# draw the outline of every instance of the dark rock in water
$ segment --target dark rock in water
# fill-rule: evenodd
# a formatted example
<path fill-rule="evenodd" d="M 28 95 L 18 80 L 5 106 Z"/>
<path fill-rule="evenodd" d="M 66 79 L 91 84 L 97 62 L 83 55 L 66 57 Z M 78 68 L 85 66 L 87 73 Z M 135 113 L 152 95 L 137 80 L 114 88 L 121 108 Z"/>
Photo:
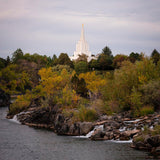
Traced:
<path fill-rule="evenodd" d="M 6 93 L 1 89 L 0 90 L 0 108 L 2 106 L 6 106 L 10 105 L 10 95 Z"/>
<path fill-rule="evenodd" d="M 148 138 L 147 141 L 152 147 L 156 147 L 160 146 L 160 135 L 156 135 L 158 136 L 153 136 Z"/>
<path fill-rule="evenodd" d="M 155 151 L 156 155 L 160 155 L 160 146 L 156 148 Z"/>
<path fill-rule="evenodd" d="M 143 136 L 145 135 L 140 135 L 138 136 L 133 138 L 133 143 L 131 147 L 132 147 L 139 150 L 146 150 L 151 152 L 149 153 L 153 156 L 160 156 L 160 135 L 151 136 L 147 135 Z"/>
<path fill-rule="evenodd" d="M 93 128 L 94 127 L 92 122 L 80 122 L 79 125 L 80 131 L 80 135 L 85 135 L 90 132 Z"/>
<path fill-rule="evenodd" d="M 103 140 L 105 135 L 105 133 L 106 132 L 102 131 L 102 129 L 97 129 L 97 131 L 96 129 L 92 135 L 91 135 L 90 139 L 93 140 Z"/>

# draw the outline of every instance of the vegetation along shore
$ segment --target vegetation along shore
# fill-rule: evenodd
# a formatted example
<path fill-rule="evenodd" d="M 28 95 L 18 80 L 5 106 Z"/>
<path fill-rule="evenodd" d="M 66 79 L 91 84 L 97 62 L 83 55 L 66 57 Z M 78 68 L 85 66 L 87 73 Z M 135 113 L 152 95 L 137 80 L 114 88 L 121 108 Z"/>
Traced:
<path fill-rule="evenodd" d="M 142 53 L 132 53 L 128 56 L 121 54 L 113 56 L 111 50 L 106 46 L 97 57 L 88 62 L 86 55 L 80 55 L 77 60 L 71 61 L 66 53 L 61 53 L 59 57 L 53 54 L 53 58 L 36 54 L 32 55 L 28 53 L 24 54 L 21 49 L 17 49 L 11 56 L 6 59 L 0 58 L 0 102 L 2 106 L 7 105 L 9 106 L 8 118 L 17 118 L 21 123 L 29 126 L 49 129 L 60 135 L 75 135 L 77 136 L 91 134 L 87 136 L 92 140 L 128 140 L 133 139 L 131 147 L 138 149 L 144 149 L 150 151 L 151 155 L 156 157 L 160 156 L 160 69 L 160 54 L 155 48 L 149 58 Z M 16 100 L 9 105 L 10 100 L 10 96 L 16 95 Z"/>

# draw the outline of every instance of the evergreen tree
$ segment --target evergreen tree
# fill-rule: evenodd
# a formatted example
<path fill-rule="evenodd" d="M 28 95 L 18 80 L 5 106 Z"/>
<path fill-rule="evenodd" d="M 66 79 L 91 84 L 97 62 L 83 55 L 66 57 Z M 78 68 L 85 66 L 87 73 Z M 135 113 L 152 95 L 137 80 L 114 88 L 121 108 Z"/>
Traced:
<path fill-rule="evenodd" d="M 157 64 L 160 59 L 160 54 L 155 48 L 151 54 L 151 58 L 152 57 L 154 63 L 157 65 Z"/>
<path fill-rule="evenodd" d="M 70 59 L 66 53 L 61 53 L 58 59 L 58 64 L 63 65 L 69 65 L 72 69 L 73 67 L 73 63 Z"/>
<path fill-rule="evenodd" d="M 23 59 L 24 54 L 23 53 L 21 49 L 19 48 L 13 53 L 12 57 L 12 61 L 13 63 L 17 63 L 19 59 Z"/>

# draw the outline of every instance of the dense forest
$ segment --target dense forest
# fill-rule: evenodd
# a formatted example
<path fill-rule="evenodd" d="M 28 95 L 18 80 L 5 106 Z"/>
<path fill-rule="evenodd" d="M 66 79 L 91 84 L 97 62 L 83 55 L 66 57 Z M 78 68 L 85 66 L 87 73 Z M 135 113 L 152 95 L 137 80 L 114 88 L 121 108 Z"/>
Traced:
<path fill-rule="evenodd" d="M 69 57 L 66 53 L 61 53 L 58 58 L 55 54 L 51 57 L 44 56 L 37 54 L 32 55 L 28 53 L 24 54 L 22 50 L 18 49 L 13 53 L 11 59 L 8 55 L 7 59 L 0 58 L 0 88 L 11 95 L 18 95 L 14 103 L 10 105 L 10 114 L 13 115 L 20 112 L 26 108 L 34 98 L 38 98 L 41 105 L 41 107 L 49 107 L 58 106 L 66 116 L 73 115 L 72 117 L 73 121 L 95 121 L 100 115 L 107 114 L 111 114 L 120 112 L 130 110 L 135 117 L 152 113 L 160 109 L 160 54 L 155 48 L 149 58 L 142 53 L 136 53 L 132 52 L 129 56 L 120 54 L 113 56 L 110 48 L 106 46 L 98 56 L 98 57 L 88 62 L 86 55 L 80 55 L 76 61 L 71 61 Z"/>

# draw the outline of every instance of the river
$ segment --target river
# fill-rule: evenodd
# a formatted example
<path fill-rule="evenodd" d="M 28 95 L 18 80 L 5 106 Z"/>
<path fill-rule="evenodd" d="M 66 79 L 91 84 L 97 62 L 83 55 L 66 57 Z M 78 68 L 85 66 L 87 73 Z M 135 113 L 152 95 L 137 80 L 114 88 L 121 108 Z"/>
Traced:
<path fill-rule="evenodd" d="M 19 124 L 5 118 L 7 111 L 7 107 L 1 107 L 0 110 L 0 160 L 142 160 L 146 159 L 147 153 L 142 151 L 138 151 L 131 148 L 129 143 L 116 143 L 109 141 L 90 141 L 90 139 L 65 136 L 58 136 L 51 131 L 44 130 L 31 128 L 27 126 Z"/>

